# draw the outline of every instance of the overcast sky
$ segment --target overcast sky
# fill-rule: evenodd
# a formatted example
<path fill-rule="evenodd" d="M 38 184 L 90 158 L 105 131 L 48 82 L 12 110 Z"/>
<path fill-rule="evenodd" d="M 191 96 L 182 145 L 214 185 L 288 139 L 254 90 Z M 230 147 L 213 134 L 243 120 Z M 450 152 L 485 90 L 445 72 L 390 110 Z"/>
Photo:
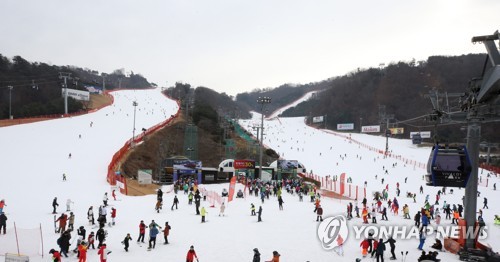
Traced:
<path fill-rule="evenodd" d="M 498 20 L 499 0 L 420 0 L 416 1 L 402 0 L 201 0 L 91 0 L 79 1 L 57 0 L 0 0 L 0 53 L 8 57 L 19 55 L 30 61 L 36 61 L 59 65 L 72 65 L 89 68 L 108 73 L 120 68 L 140 74 L 161 86 L 170 86 L 178 81 L 206 87 L 233 95 L 257 88 L 275 87 L 285 83 L 304 83 L 315 82 L 347 73 L 358 68 L 378 67 L 382 63 L 388 64 L 395 61 L 424 60 L 431 55 L 458 55 L 472 53 L 485 53 L 484 45 L 473 45 L 470 40 L 473 36 L 491 34 L 500 28 Z"/>

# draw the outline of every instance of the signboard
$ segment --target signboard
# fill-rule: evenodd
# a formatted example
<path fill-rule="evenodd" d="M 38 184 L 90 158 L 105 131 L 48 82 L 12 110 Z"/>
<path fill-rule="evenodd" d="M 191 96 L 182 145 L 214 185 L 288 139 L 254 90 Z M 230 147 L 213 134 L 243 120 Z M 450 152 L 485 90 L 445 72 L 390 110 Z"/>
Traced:
<path fill-rule="evenodd" d="M 316 116 L 318 117 L 313 117 L 313 123 L 319 123 L 324 121 L 324 117 L 322 116 Z"/>
<path fill-rule="evenodd" d="M 152 184 L 152 170 L 150 169 L 139 169 L 137 179 L 138 177 L 138 183 L 141 185 Z"/>
<path fill-rule="evenodd" d="M 93 86 L 89 86 L 85 85 L 84 87 L 92 94 L 102 94 L 102 88 L 100 87 Z"/>
<path fill-rule="evenodd" d="M 341 124 L 337 124 L 337 130 L 354 130 L 354 123 L 343 123 Z"/>
<path fill-rule="evenodd" d="M 90 94 L 88 91 L 84 91 L 72 89 L 70 89 L 68 87 L 67 92 L 68 97 L 71 97 L 77 100 L 88 101 L 90 100 Z M 65 88 L 62 88 L 62 95 L 64 98 L 65 94 Z"/>
<path fill-rule="evenodd" d="M 207 174 L 206 176 L 205 174 L 205 181 L 215 181 L 215 175 L 211 174 Z"/>
<path fill-rule="evenodd" d="M 411 138 L 416 134 L 420 134 L 421 138 L 431 138 L 431 131 L 421 131 L 419 132 L 410 132 L 410 138 Z"/>
<path fill-rule="evenodd" d="M 362 133 L 376 133 L 380 132 L 380 125 L 374 125 L 370 126 L 362 126 Z"/>
<path fill-rule="evenodd" d="M 295 172 L 298 167 L 298 161 L 296 160 L 278 160 L 277 165 L 277 167 L 278 171 L 286 173 Z"/>
<path fill-rule="evenodd" d="M 390 128 L 391 134 L 393 135 L 397 135 L 404 134 L 404 128 Z"/>
<path fill-rule="evenodd" d="M 202 167 L 202 163 L 201 161 L 193 160 L 184 160 L 178 159 L 173 161 L 173 168 L 177 174 L 197 174 L 199 170 L 200 172 Z"/>
<path fill-rule="evenodd" d="M 255 161 L 251 160 L 234 160 L 234 168 L 237 169 L 254 169 L 255 167 Z"/>

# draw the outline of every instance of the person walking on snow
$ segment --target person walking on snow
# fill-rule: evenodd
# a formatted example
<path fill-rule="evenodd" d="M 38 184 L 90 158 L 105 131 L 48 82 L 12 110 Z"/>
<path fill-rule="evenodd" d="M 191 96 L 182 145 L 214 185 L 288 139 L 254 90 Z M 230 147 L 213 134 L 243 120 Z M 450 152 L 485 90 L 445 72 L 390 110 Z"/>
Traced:
<path fill-rule="evenodd" d="M 5 204 L 5 200 L 3 199 L 1 200 L 0 201 L 0 213 L 3 212 L 4 207 L 8 205 Z"/>
<path fill-rule="evenodd" d="M 201 210 L 201 222 L 204 223 L 205 223 L 205 217 L 208 212 L 206 211 L 205 207 L 202 207 Z"/>
<path fill-rule="evenodd" d="M 57 198 L 56 196 L 53 200 L 52 204 L 53 210 L 52 214 L 53 213 L 54 214 L 58 213 L 56 211 L 57 206 L 59 206 L 59 204 L 57 202 Z"/>
<path fill-rule="evenodd" d="M 112 196 L 114 200 L 115 202 L 116 200 L 116 194 L 114 188 L 112 191 Z"/>
<path fill-rule="evenodd" d="M 396 260 L 397 259 L 395 253 L 395 246 L 396 240 L 394 240 L 392 236 L 389 236 L 389 239 L 384 243 L 389 243 L 390 247 L 391 255 L 392 255 L 390 259 L 392 260 Z"/>
<path fill-rule="evenodd" d="M 141 242 L 144 243 L 145 231 L 147 227 L 143 220 L 140 221 L 139 230 L 140 230 L 138 240 L 137 238 L 137 242 Z"/>
<path fill-rule="evenodd" d="M 281 196 L 279 196 L 278 199 L 279 206 L 279 210 L 283 210 L 283 204 L 284 202 Z"/>
<path fill-rule="evenodd" d="M 255 216 L 256 214 L 255 210 L 256 210 L 255 206 L 252 202 L 251 204 L 251 216 Z"/>
<path fill-rule="evenodd" d="M 256 248 L 253 249 L 254 253 L 254 254 L 252 262 L 260 262 L 260 255 L 261 255 L 258 249 Z"/>
<path fill-rule="evenodd" d="M 190 248 L 188 252 L 187 251 L 186 262 L 194 262 L 194 258 L 195 260 L 195 257 L 198 262 L 198 258 L 196 253 L 194 249 L 194 246 L 190 246 Z"/>
<path fill-rule="evenodd" d="M 165 227 L 163 231 L 164 235 L 164 244 L 169 244 L 168 239 L 169 232 L 171 228 L 171 227 L 168 223 L 167 221 L 165 224 Z"/>
<path fill-rule="evenodd" d="M 103 245 L 99 248 L 98 255 L 100 255 L 100 262 L 106 262 L 107 260 L 108 255 L 112 252 L 110 251 L 108 251 L 106 245 L 107 244 L 101 244 Z"/>
<path fill-rule="evenodd" d="M 87 217 L 90 224 L 91 223 L 93 225 L 95 225 L 95 222 L 93 210 L 93 206 L 90 206 L 87 213 Z"/>
<path fill-rule="evenodd" d="M 179 201 L 177 197 L 177 195 L 175 195 L 173 200 L 173 204 L 171 208 L 172 211 L 175 205 L 176 210 L 177 208 L 178 210 L 178 205 Z"/>
<path fill-rule="evenodd" d="M 128 234 L 127 232 L 127 234 L 123 241 L 121 242 L 124 244 L 124 248 L 127 253 L 128 251 L 129 245 L 129 241 L 133 240 L 132 239 L 129 232 Z"/>
<path fill-rule="evenodd" d="M 66 205 L 67 209 L 67 212 L 70 212 L 71 210 L 71 204 L 74 204 L 73 200 L 72 202 L 71 199 L 67 199 Z"/>
<path fill-rule="evenodd" d="M 81 241 L 79 245 L 77 246 L 78 252 L 78 256 L 76 256 L 80 259 L 77 261 L 82 262 L 86 262 L 87 255 L 87 251 L 88 247 L 85 242 L 86 241 Z"/>
<path fill-rule="evenodd" d="M 376 251 L 376 261 L 379 262 L 379 258 L 381 259 L 380 261 L 383 262 L 384 260 L 384 252 L 386 248 L 384 243 L 382 238 L 381 240 L 380 238 Z"/>
<path fill-rule="evenodd" d="M 149 234 L 150 238 L 149 241 L 149 245 L 148 249 L 155 248 L 156 242 L 156 238 L 159 232 L 158 228 L 154 225 L 151 228 L 150 226 Z"/>
<path fill-rule="evenodd" d="M 279 262 L 280 255 L 277 251 L 273 251 L 273 258 L 271 260 L 265 261 L 268 262 Z"/>
<path fill-rule="evenodd" d="M 0 232 L 3 232 L 4 236 L 6 233 L 6 222 L 8 219 L 5 214 L 4 212 L 0 212 Z"/>
<path fill-rule="evenodd" d="M 75 216 L 72 211 L 71 213 L 70 211 L 70 215 L 68 219 L 68 230 L 73 231 L 74 229 L 74 224 Z"/>
<path fill-rule="evenodd" d="M 488 204 L 487 206 L 488 201 L 486 197 L 484 197 L 483 204 L 483 209 L 488 209 Z"/>
<path fill-rule="evenodd" d="M 222 216 L 220 215 L 224 216 L 225 206 L 224 202 L 223 201 L 220 207 L 220 211 L 219 216 Z"/>
<path fill-rule="evenodd" d="M 258 213 L 258 222 L 262 222 L 261 216 L 262 214 L 262 206 L 259 206 L 259 209 L 257 213 Z"/>
<path fill-rule="evenodd" d="M 321 206 L 322 205 L 319 205 L 316 211 L 317 215 L 317 220 L 315 221 L 323 221 L 322 214 L 323 214 L 323 210 Z"/>
<path fill-rule="evenodd" d="M 103 203 L 106 208 L 108 206 L 107 201 L 108 203 L 108 196 L 107 192 L 106 192 L 103 197 Z"/>
<path fill-rule="evenodd" d="M 339 234 L 337 238 L 337 254 L 341 256 L 343 256 L 344 255 L 343 250 L 343 243 L 344 241 L 340 234 Z"/>
<path fill-rule="evenodd" d="M 59 227 L 57 231 L 57 233 L 64 232 L 66 229 L 67 219 L 67 215 L 63 213 L 60 216 L 55 222 L 59 222 Z"/>

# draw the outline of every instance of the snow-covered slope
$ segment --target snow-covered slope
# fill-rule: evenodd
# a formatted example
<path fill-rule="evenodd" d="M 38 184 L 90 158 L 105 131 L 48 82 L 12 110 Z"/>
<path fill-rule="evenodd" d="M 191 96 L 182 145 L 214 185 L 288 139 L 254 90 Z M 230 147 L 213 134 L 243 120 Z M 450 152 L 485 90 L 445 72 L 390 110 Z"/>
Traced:
<path fill-rule="evenodd" d="M 114 92 L 115 104 L 89 115 L 10 127 L 0 128 L 0 152 L 1 166 L 0 199 L 5 199 L 7 204 L 5 211 L 9 219 L 7 236 L 0 235 L 0 242 L 13 236 L 13 221 L 21 228 L 36 228 L 41 222 L 44 239 L 44 256 L 31 256 L 31 261 L 48 261 L 48 249 L 56 247 L 57 234 L 53 233 L 52 198 L 58 197 L 60 206 L 58 212 L 65 211 L 65 203 L 68 198 L 74 201 L 73 211 L 76 215 L 75 227 L 85 226 L 88 232 L 98 230 L 89 226 L 86 217 L 87 210 L 92 204 L 95 210 L 102 202 L 103 193 L 111 191 L 105 180 L 108 164 L 113 154 L 132 136 L 133 120 L 133 110 L 132 101 L 137 100 L 136 129 L 147 128 L 161 122 L 177 111 L 177 103 L 167 99 L 156 90 Z M 297 196 L 284 194 L 284 210 L 279 212 L 277 200 L 273 197 L 262 204 L 257 197 L 249 196 L 245 199 L 237 199 L 227 205 L 225 218 L 217 216 L 218 208 L 210 208 L 208 202 L 201 202 L 208 210 L 207 224 L 200 223 L 200 217 L 195 215 L 194 206 L 187 206 L 187 196 L 179 193 L 180 204 L 178 210 L 170 211 L 170 205 L 174 196 L 170 193 L 164 196 L 165 207 L 159 214 L 154 211 L 155 196 L 133 197 L 118 195 L 119 201 L 109 201 L 118 211 L 116 226 L 108 228 L 107 246 L 113 251 L 108 261 L 184 261 L 189 246 L 194 245 L 201 261 L 251 261 L 255 246 L 261 251 L 263 260 L 269 260 L 274 249 L 281 253 L 281 261 L 354 261 L 354 257 L 360 257 L 359 240 L 348 238 L 345 243 L 345 257 L 339 257 L 332 252 L 323 250 L 316 234 L 318 224 L 315 220 L 314 207 L 309 201 L 299 202 Z M 427 193 L 433 201 L 438 188 L 424 187 L 424 195 L 418 195 L 416 204 L 404 197 L 406 191 L 418 192 L 424 170 L 405 165 L 393 159 L 384 159 L 376 153 L 359 147 L 343 138 L 305 126 L 303 118 L 282 118 L 266 121 L 265 144 L 275 149 L 285 158 L 298 160 L 315 173 L 321 175 L 338 175 L 343 172 L 353 179 L 353 183 L 360 185 L 367 181 L 369 193 L 383 188 L 387 182 L 390 186 L 390 198 L 394 197 L 395 183 L 400 182 L 402 195 L 399 199 L 401 205 L 409 203 L 412 217 L 423 203 Z M 162 226 L 167 220 L 172 227 L 169 245 L 162 245 L 159 237 L 155 250 L 148 252 L 145 245 L 135 245 L 140 219 L 148 223 L 153 219 Z M 491 227 L 487 241 L 498 250 L 500 246 L 494 241 L 500 237 L 500 231 L 492 225 L 492 217 L 500 211 L 494 201 L 499 194 L 491 190 L 491 185 L 497 182 L 496 177 L 490 184 L 490 188 L 480 188 L 482 195 L 490 198 L 490 209 L 483 211 L 487 224 Z M 426 161 L 430 150 L 413 147 L 409 140 L 396 140 L 390 139 L 390 148 L 393 152 L 422 162 Z M 323 199 L 322 203 L 326 216 L 345 213 L 347 201 Z M 409 250 L 408 261 L 415 261 L 419 254 L 416 240 L 398 240 L 396 253 Z M 352 133 L 353 138 L 379 148 L 385 148 L 385 138 Z M 411 225 L 412 221 L 404 220 L 401 213 L 398 217 L 389 213 L 389 222 L 380 222 L 379 225 Z M 263 223 L 257 223 L 256 217 L 250 216 L 250 203 L 263 206 Z M 447 195 L 442 198 L 449 203 L 459 203 L 464 191 L 456 189 L 454 195 Z M 120 242 L 129 232 L 134 239 L 129 252 L 125 252 Z M 445 261 L 458 260 L 455 256 L 445 253 L 439 255 Z M 90 250 L 88 261 L 97 261 L 96 251 Z M 228 184 L 205 187 L 218 192 Z M 433 239 L 428 237 L 425 250 L 433 243 Z M 389 174 L 384 176 L 382 166 L 389 168 Z M 359 218 L 350 221 L 351 225 L 360 224 Z M 62 173 L 66 173 L 69 180 L 62 182 Z M 0 244 L 0 253 L 16 251 L 3 249 Z M 250 122 L 242 121 L 242 126 L 247 127 Z M 382 176 L 385 180 L 384 185 L 380 181 Z M 408 182 L 404 183 L 404 177 L 408 177 Z M 451 222 L 443 219 L 443 223 Z"/>

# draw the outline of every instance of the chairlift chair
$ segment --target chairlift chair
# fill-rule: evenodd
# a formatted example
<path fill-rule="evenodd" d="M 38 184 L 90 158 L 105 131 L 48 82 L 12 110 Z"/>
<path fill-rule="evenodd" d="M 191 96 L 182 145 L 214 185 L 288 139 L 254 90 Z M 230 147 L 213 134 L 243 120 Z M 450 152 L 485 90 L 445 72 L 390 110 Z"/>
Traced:
<path fill-rule="evenodd" d="M 464 187 L 466 186 L 472 170 L 471 164 L 467 150 L 465 146 L 453 147 L 436 145 L 434 145 L 429 158 L 427 168 L 427 173 L 425 176 L 426 183 L 428 186 L 447 187 Z"/>

